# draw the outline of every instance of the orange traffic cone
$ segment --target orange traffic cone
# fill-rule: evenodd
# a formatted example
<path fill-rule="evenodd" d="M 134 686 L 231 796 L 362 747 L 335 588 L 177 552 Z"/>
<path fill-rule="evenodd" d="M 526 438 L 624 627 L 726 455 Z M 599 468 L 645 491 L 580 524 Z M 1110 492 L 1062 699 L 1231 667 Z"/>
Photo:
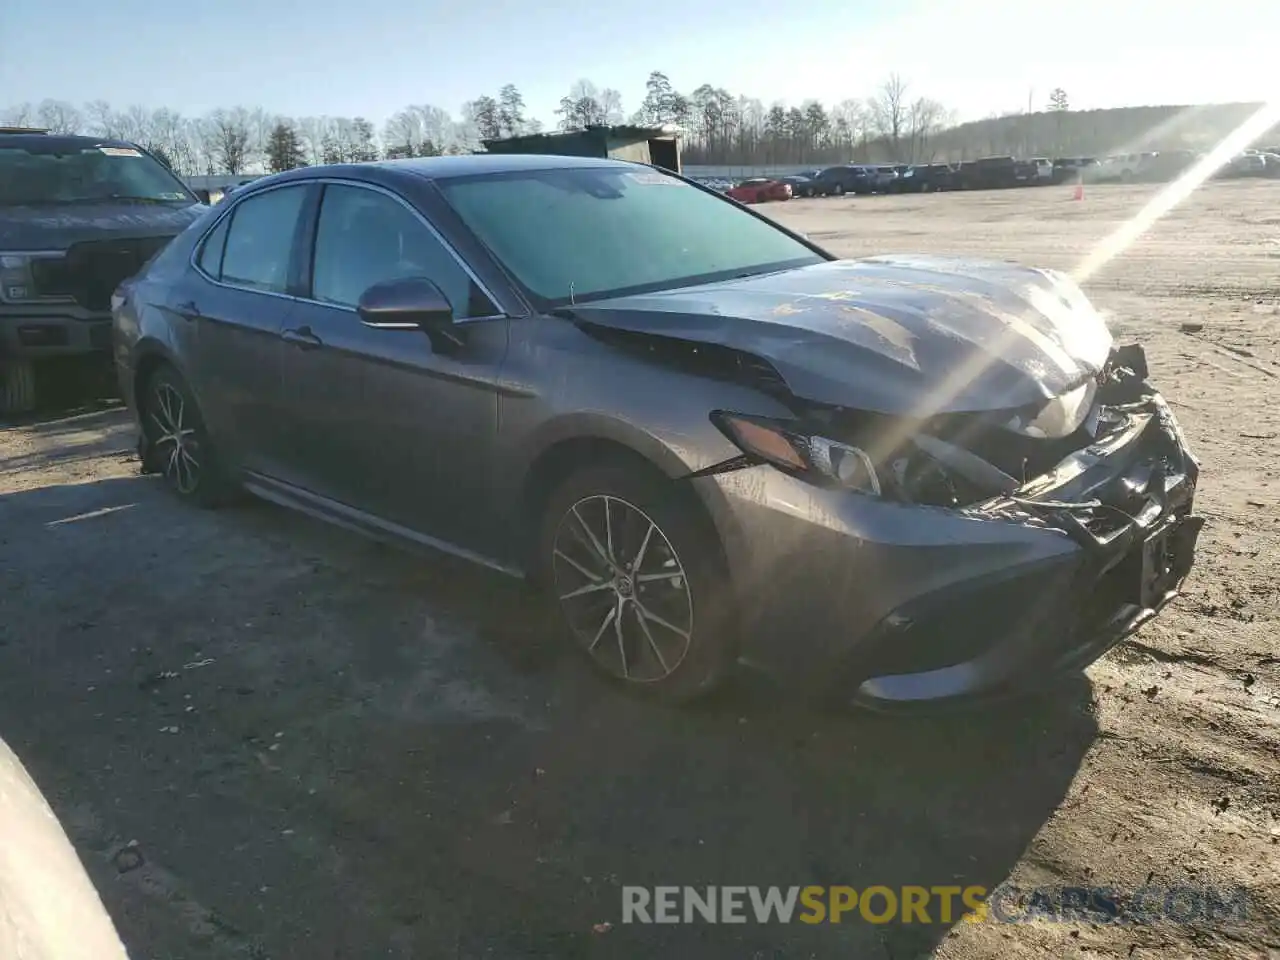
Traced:
<path fill-rule="evenodd" d="M 1073 200 L 1076 201 L 1082 201 L 1084 198 L 1084 188 L 1083 183 L 1077 183 L 1074 189 Z"/>

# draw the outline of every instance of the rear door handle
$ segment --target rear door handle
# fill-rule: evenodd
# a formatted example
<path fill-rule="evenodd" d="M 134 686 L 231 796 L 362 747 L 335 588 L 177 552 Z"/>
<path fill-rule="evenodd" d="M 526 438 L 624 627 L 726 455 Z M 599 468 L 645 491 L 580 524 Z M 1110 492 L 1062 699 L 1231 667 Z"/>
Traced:
<path fill-rule="evenodd" d="M 286 330 L 281 335 L 283 340 L 302 349 L 313 349 L 323 346 L 323 341 L 313 332 L 309 326 L 303 326 L 298 328 Z"/>
<path fill-rule="evenodd" d="M 177 304 L 174 309 L 186 320 L 193 320 L 201 316 L 201 312 L 194 300 L 190 300 Z"/>

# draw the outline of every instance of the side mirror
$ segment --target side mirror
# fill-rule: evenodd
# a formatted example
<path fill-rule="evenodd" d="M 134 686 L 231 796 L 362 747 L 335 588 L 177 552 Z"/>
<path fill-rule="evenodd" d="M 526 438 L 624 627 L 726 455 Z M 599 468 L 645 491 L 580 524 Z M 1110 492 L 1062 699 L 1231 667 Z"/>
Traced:
<path fill-rule="evenodd" d="M 360 298 L 356 309 L 364 325 L 380 329 L 420 329 L 427 334 L 436 349 L 448 349 L 462 346 L 463 341 L 454 325 L 453 308 L 435 283 L 421 276 L 380 282 L 368 288 Z"/>

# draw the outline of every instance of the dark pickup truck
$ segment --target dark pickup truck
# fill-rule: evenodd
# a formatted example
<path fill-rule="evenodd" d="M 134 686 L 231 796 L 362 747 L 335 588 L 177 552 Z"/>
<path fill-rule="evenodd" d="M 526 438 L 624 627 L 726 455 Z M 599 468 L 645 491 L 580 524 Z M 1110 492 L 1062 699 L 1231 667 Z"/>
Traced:
<path fill-rule="evenodd" d="M 972 161 L 966 161 L 959 164 L 956 172 L 959 189 L 1000 189 L 1018 186 L 1025 180 L 1026 172 L 1024 168 L 1020 168 L 1017 160 L 1012 156 L 991 156 Z M 1019 179 L 1021 173 L 1023 180 Z"/>
<path fill-rule="evenodd" d="M 0 414 L 24 413 L 35 407 L 37 381 L 46 364 L 69 361 L 85 364 L 86 371 L 111 370 L 111 296 L 120 282 L 130 277 L 206 209 L 178 178 L 145 149 L 129 142 L 89 137 L 52 135 L 43 131 L 0 127 Z"/>

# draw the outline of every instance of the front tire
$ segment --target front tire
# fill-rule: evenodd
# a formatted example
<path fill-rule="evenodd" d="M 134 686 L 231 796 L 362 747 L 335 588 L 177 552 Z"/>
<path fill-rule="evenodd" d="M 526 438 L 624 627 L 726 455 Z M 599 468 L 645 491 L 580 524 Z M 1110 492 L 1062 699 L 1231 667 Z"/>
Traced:
<path fill-rule="evenodd" d="M 176 370 L 167 365 L 161 367 L 148 379 L 139 404 L 139 409 L 145 441 L 143 445 L 144 471 L 160 473 L 169 489 L 182 500 L 204 508 L 220 506 L 232 499 L 235 487 L 229 480 L 216 450 L 210 439 L 198 406 L 188 387 Z"/>
<path fill-rule="evenodd" d="M 723 678 L 736 653 L 730 613 L 728 580 L 717 534 L 687 489 L 642 467 L 611 465 L 584 469 L 565 480 L 550 497 L 540 525 L 537 561 L 539 578 L 575 647 L 602 673 L 633 691 L 676 704 L 710 693 Z"/>
<path fill-rule="evenodd" d="M 0 362 L 0 414 L 7 415 L 27 414 L 36 409 L 36 379 L 34 362 L 27 359 Z"/>

